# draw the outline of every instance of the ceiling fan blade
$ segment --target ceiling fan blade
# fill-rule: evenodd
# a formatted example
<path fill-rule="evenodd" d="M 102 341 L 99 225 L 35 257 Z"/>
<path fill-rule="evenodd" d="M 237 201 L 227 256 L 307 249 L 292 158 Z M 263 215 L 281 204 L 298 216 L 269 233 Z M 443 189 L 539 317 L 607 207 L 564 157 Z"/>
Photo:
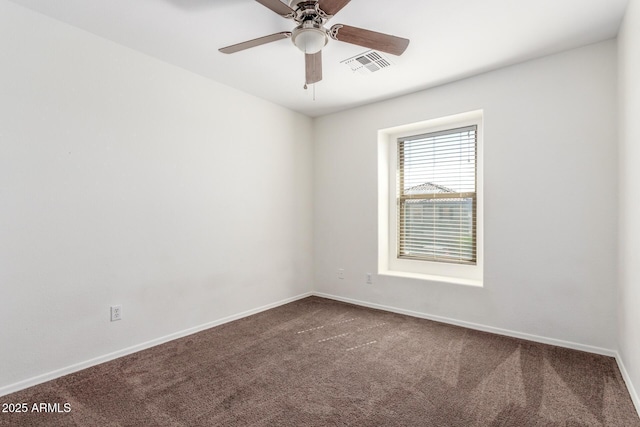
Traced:
<path fill-rule="evenodd" d="M 228 54 L 234 53 L 240 51 L 261 45 L 275 41 L 283 39 L 290 38 L 292 34 L 291 32 L 281 32 L 270 35 L 254 39 L 240 43 L 225 47 L 219 49 L 220 52 Z"/>
<path fill-rule="evenodd" d="M 321 10 L 327 14 L 332 16 L 336 14 L 351 1 L 349 0 L 319 0 L 318 4 Z"/>
<path fill-rule="evenodd" d="M 399 56 L 405 51 L 410 41 L 399 37 L 341 24 L 337 24 L 332 26 L 329 32 L 330 36 L 336 40 L 361 46 Z"/>
<path fill-rule="evenodd" d="M 273 11 L 278 14 L 286 18 L 293 18 L 295 13 L 293 9 L 292 9 L 280 0 L 255 0 L 259 3 Z"/>
<path fill-rule="evenodd" d="M 322 79 L 322 51 L 318 51 L 317 53 L 313 54 L 305 54 L 306 83 L 307 84 L 312 84 L 318 82 Z"/>

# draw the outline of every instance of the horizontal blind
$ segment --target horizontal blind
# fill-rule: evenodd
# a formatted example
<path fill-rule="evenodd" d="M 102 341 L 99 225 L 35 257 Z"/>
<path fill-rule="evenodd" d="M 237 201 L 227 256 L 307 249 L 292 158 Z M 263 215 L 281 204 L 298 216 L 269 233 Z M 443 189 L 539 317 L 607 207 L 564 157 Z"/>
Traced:
<path fill-rule="evenodd" d="M 398 139 L 398 258 L 404 258 L 464 264 L 476 264 L 476 209 L 477 125 L 402 138 Z"/>

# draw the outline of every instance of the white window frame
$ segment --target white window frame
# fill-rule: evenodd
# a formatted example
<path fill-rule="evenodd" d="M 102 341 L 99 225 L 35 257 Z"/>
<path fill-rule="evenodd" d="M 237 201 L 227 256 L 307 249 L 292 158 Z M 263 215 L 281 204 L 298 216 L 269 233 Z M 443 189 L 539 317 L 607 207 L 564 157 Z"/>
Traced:
<path fill-rule="evenodd" d="M 381 130 L 378 131 L 378 274 L 474 286 L 483 286 L 483 236 L 483 135 L 483 110 L 469 112 Z M 469 265 L 398 258 L 397 253 L 398 211 L 397 206 L 397 182 L 398 178 L 397 155 L 398 138 L 401 138 L 458 128 L 476 124 L 477 131 L 476 200 L 477 204 L 476 221 L 476 265 Z"/>

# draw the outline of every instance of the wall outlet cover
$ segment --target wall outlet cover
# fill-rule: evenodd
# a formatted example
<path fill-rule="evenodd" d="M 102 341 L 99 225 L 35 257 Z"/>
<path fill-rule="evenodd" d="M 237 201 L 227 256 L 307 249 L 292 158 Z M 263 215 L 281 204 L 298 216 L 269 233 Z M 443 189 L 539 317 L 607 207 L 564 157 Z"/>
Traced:
<path fill-rule="evenodd" d="M 122 306 L 120 305 L 114 305 L 116 306 L 111 306 L 110 310 L 111 316 L 111 322 L 115 321 L 123 319 L 122 318 Z"/>

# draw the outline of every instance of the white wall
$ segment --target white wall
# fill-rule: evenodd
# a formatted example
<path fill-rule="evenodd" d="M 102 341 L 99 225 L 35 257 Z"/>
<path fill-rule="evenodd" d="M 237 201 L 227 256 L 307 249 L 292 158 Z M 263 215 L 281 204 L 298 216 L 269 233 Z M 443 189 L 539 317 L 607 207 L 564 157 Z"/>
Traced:
<path fill-rule="evenodd" d="M 0 0 L 0 279 L 0 391 L 8 392 L 18 382 L 43 374 L 183 330 L 303 294 L 312 290 L 312 120 L 34 13 L 4 0 Z M 109 323 L 109 305 L 123 304 L 123 321 Z"/>
<path fill-rule="evenodd" d="M 640 158 L 640 4 L 637 0 L 631 0 L 619 36 L 619 61 L 620 135 L 620 233 L 620 275 L 618 340 L 620 356 L 627 370 L 636 405 L 640 413 L 640 322 Z"/>
<path fill-rule="evenodd" d="M 315 282 L 317 291 L 343 298 L 467 322 L 610 350 L 616 349 L 617 205 L 617 185 L 616 42 L 607 41 L 399 98 L 319 118 L 315 127 Z M 478 109 L 484 109 L 485 260 L 483 288 L 374 275 L 374 285 L 365 285 L 365 273 L 377 271 L 377 173 L 376 166 L 377 130 Z M 337 280 L 336 269 L 345 268 L 345 280 Z"/>

